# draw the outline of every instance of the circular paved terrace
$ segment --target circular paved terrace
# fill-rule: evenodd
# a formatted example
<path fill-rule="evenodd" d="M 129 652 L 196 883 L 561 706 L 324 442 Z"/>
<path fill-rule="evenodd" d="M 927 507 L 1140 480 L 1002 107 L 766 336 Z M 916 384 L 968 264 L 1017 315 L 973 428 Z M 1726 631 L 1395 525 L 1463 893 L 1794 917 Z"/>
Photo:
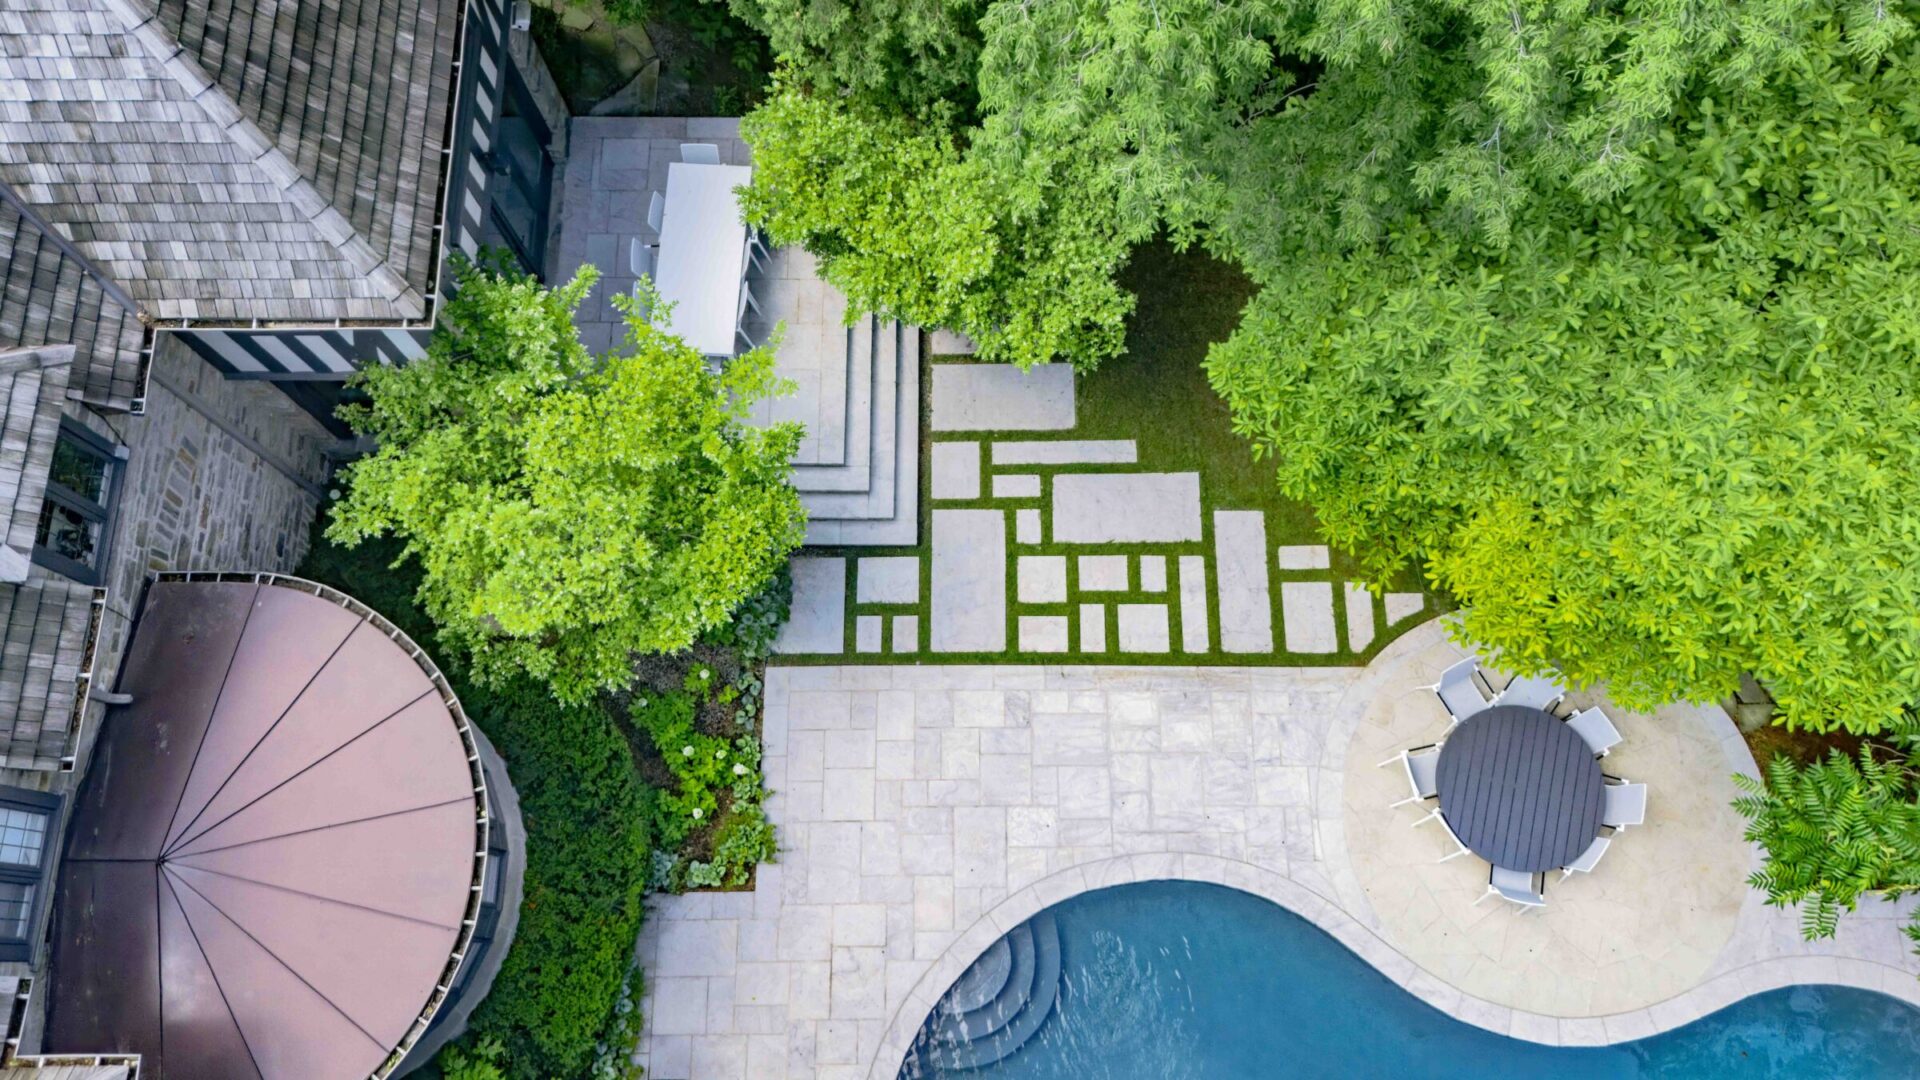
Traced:
<path fill-rule="evenodd" d="M 1207 881 L 1251 891 L 1308 918 L 1420 999 L 1481 1028 L 1549 1044 L 1583 1045 L 1634 1039 L 1686 1023 L 1750 994 L 1794 982 L 1840 983 L 1884 991 L 1920 1005 L 1920 983 L 1900 927 L 1912 903 L 1863 905 L 1832 942 L 1802 943 L 1795 914 L 1768 908 L 1738 883 L 1754 856 L 1734 831 L 1702 885 L 1716 914 L 1731 899 L 1734 911 L 1704 920 L 1708 940 L 1663 969 L 1664 995 L 1600 989 L 1639 986 L 1632 964 L 1521 968 L 1534 985 L 1585 982 L 1586 998 L 1516 995 L 1424 953 L 1404 914 L 1375 902 L 1367 883 L 1378 861 L 1369 831 L 1383 821 L 1411 837 L 1412 807 L 1386 811 L 1395 793 L 1348 808 L 1348 755 L 1397 734 L 1375 705 L 1427 742 L 1444 726 L 1392 708 L 1457 654 L 1433 622 L 1392 643 L 1369 668 L 1147 668 L 913 665 L 771 668 L 764 730 L 770 815 L 781 831 L 781 862 L 760 868 L 754 892 L 656 897 L 638 951 L 649 974 L 641 1062 L 657 1077 L 891 1079 L 930 1006 L 991 941 L 1049 905 L 1091 888 L 1172 877 Z M 1717 799 L 1744 747 L 1729 723 L 1674 727 L 1671 773 L 1624 756 L 1635 742 L 1647 756 L 1664 752 L 1637 717 L 1618 716 L 1628 740 L 1609 769 L 1653 784 L 1649 826 L 1628 833 L 1591 880 L 1549 889 L 1550 907 L 1597 896 L 1598 941 L 1644 936 L 1668 899 L 1625 891 L 1635 860 L 1673 857 L 1655 830 L 1689 785 Z M 1489 900 L 1465 941 L 1542 916 L 1498 911 Z M 1470 880 L 1458 903 L 1469 907 L 1484 882 L 1484 864 L 1459 867 Z M 1398 747 L 1359 755 L 1355 768 L 1367 770 Z M 1734 893 L 1704 884 L 1731 873 Z"/>

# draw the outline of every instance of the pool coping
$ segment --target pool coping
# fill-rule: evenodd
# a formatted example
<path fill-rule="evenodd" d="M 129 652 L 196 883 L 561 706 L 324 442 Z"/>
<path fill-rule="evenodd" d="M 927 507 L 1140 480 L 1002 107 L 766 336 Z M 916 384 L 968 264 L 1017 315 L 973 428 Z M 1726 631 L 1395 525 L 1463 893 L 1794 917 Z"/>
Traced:
<path fill-rule="evenodd" d="M 1362 919 L 1373 914 L 1348 861 L 1339 784 L 1325 784 L 1317 792 L 1318 842 L 1331 870 L 1333 897 L 1274 870 L 1246 861 L 1192 852 L 1161 852 L 1118 855 L 1069 867 L 1011 893 L 953 939 L 894 1011 L 868 1069 L 869 1080 L 894 1080 L 913 1040 L 933 1006 L 958 977 L 993 941 L 1044 909 L 1094 889 L 1163 880 L 1188 880 L 1218 885 L 1259 896 L 1309 921 L 1416 998 L 1453 1018 L 1494 1033 L 1548 1046 L 1587 1047 L 1632 1041 L 1678 1028 L 1755 994 L 1794 985 L 1840 985 L 1887 994 L 1920 1009 L 1920 978 L 1906 968 L 1873 960 L 1820 953 L 1818 943 L 1805 943 L 1805 954 L 1764 957 L 1716 971 L 1682 993 L 1647 1006 L 1600 1016 L 1562 1017 L 1502 1005 L 1465 992 L 1423 968 Z M 1376 655 L 1343 694 L 1322 749 L 1322 767 L 1332 777 L 1343 771 L 1348 744 L 1362 720 L 1365 701 L 1378 691 L 1396 657 L 1445 640 L 1447 617 L 1442 616 L 1405 632 Z M 1757 775 L 1755 761 L 1730 717 L 1715 709 L 1724 726 L 1719 743 L 1731 771 Z M 1763 898 L 1749 890 L 1742 907 L 1742 924 Z M 1739 948 L 1739 926 L 1724 949 Z"/>

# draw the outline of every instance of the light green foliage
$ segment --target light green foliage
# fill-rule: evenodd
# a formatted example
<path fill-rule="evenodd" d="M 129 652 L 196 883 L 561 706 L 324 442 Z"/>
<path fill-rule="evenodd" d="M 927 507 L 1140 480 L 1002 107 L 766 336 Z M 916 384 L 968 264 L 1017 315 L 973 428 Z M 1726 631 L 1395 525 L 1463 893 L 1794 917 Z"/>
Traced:
<path fill-rule="evenodd" d="M 1332 540 L 1361 554 L 1376 577 L 1419 562 L 1464 608 L 1463 635 L 1491 647 L 1501 664 L 1535 670 L 1551 660 L 1580 682 L 1605 678 L 1628 704 L 1727 696 L 1744 669 L 1765 680 L 1791 723 L 1871 732 L 1894 720 L 1920 680 L 1920 275 L 1920 52 L 1910 40 L 1880 62 L 1859 59 L 1829 28 L 1787 74 L 1720 100 L 1701 81 L 1674 122 L 1643 145 L 1639 177 L 1616 198 L 1599 203 L 1547 191 L 1526 204 L 1500 252 L 1409 217 L 1390 230 L 1381 249 L 1274 270 L 1233 338 L 1211 353 L 1208 372 L 1244 431 L 1270 452 L 1283 489 L 1316 505 Z"/>
<path fill-rule="evenodd" d="M 1903 754 L 1863 746 L 1857 762 L 1836 749 L 1827 760 L 1804 766 L 1781 754 L 1768 763 L 1765 782 L 1740 774 L 1733 779 L 1747 793 L 1732 804 L 1750 822 L 1744 838 L 1763 845 L 1768 861 L 1749 878 L 1753 888 L 1766 892 L 1770 905 L 1801 907 L 1803 933 L 1808 940 L 1833 936 L 1841 913 L 1855 910 L 1861 897 L 1877 893 L 1891 899 L 1920 889 L 1920 747 L 1911 747 Z M 1908 936 L 1920 944 L 1920 915 L 1906 929 Z"/>
<path fill-rule="evenodd" d="M 800 433 L 791 425 L 759 430 L 740 423 L 750 405 L 774 389 L 770 351 L 757 349 L 711 375 L 695 350 L 632 317 L 624 351 L 596 359 L 579 343 L 570 315 L 595 280 L 590 267 L 565 286 L 549 290 L 523 275 L 464 267 L 427 356 L 404 367 L 369 367 L 357 378 L 372 400 L 347 416 L 357 431 L 377 437 L 379 450 L 346 469 L 347 491 L 328 536 L 348 546 L 370 536 L 396 534 L 425 571 L 419 597 L 445 640 L 471 654 L 475 677 L 489 682 L 520 672 L 545 680 L 565 700 L 628 684 L 632 654 L 683 650 L 771 580 L 801 539 L 805 519 L 786 472 Z"/>
<path fill-rule="evenodd" d="M 802 245 L 819 257 L 820 274 L 846 294 L 853 309 L 883 312 L 913 324 L 953 327 L 972 335 L 984 357 L 1026 364 L 1066 358 L 1089 367 L 1118 352 L 1132 301 L 1113 281 L 1133 236 L 1117 220 L 1113 192 L 1071 156 L 1014 182 L 964 160 L 952 136 L 942 129 L 798 87 L 790 78 L 781 81 L 765 103 L 743 121 L 742 134 L 754 147 L 756 173 L 742 200 L 745 215 L 783 245 Z"/>
<path fill-rule="evenodd" d="M 777 854 L 776 836 L 761 807 L 764 796 L 761 746 L 752 733 L 752 722 L 759 712 L 759 680 L 749 674 L 736 685 L 715 688 L 712 669 L 698 665 L 690 671 L 683 690 L 636 699 L 631 714 L 636 726 L 645 733 L 675 781 L 675 788 L 655 793 L 651 809 L 656 843 L 655 886 L 678 891 L 687 888 L 734 887 L 745 885 L 754 867 Z M 736 708 L 731 736 L 700 731 L 695 718 L 702 707 L 713 701 Z M 690 838 L 701 836 L 710 849 L 704 858 L 688 858 L 686 852 Z"/>

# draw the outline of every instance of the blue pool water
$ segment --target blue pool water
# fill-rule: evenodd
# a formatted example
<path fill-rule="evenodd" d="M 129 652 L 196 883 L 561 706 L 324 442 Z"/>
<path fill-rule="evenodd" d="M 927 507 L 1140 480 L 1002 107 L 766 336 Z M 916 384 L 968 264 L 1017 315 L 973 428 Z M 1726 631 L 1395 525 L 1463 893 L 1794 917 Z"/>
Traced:
<path fill-rule="evenodd" d="M 1060 947 L 1057 1004 L 1036 1032 L 998 1063 L 955 1069 L 921 1056 L 926 1080 L 1232 1080 L 1240 1078 L 1514 1078 L 1520 1080 L 1645 1077 L 1724 1078 L 1920 1078 L 1920 1011 L 1886 995 L 1835 986 L 1789 988 L 1751 997 L 1684 1027 L 1642 1041 L 1599 1048 L 1549 1048 L 1493 1034 L 1448 1017 L 1405 992 L 1311 923 L 1259 897 L 1193 882 L 1153 882 L 1090 892 L 1051 909 Z"/>

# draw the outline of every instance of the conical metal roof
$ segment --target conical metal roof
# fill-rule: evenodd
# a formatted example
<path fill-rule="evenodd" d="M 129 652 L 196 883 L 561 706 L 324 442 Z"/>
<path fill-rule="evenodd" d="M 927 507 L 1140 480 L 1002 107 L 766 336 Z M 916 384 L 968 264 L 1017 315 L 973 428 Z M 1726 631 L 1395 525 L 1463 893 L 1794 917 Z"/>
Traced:
<path fill-rule="evenodd" d="M 58 892 L 46 1044 L 53 1050 L 141 1052 L 144 1077 L 349 1078 L 385 1075 L 429 1023 L 471 935 L 486 858 L 486 798 L 477 751 L 458 704 L 426 657 L 390 624 L 344 596 L 296 579 L 267 576 L 243 579 L 165 578 L 151 585 L 119 685 L 134 701 L 109 716 L 77 804 Z"/>

